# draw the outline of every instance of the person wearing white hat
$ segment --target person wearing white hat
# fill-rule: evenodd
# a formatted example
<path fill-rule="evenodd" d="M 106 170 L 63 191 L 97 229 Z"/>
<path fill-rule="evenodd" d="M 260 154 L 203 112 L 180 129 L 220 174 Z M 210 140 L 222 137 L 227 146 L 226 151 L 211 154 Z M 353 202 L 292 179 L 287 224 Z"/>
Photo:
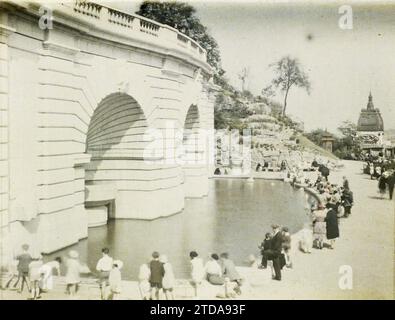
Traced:
<path fill-rule="evenodd" d="M 109 274 L 109 282 L 110 292 L 108 298 L 108 300 L 118 300 L 121 292 L 121 282 L 122 284 L 121 270 L 123 266 L 123 262 L 119 260 L 114 260 L 113 263 L 113 267 Z"/>
<path fill-rule="evenodd" d="M 174 300 L 174 297 L 173 290 L 175 282 L 175 278 L 172 266 L 168 261 L 168 259 L 166 255 L 161 255 L 160 257 L 160 261 L 163 265 L 164 271 L 164 275 L 162 281 L 162 286 L 167 300 Z"/>
<path fill-rule="evenodd" d="M 151 296 L 151 289 L 149 281 L 151 273 L 149 265 L 149 262 L 141 265 L 139 269 L 139 273 L 138 277 L 139 281 L 139 288 L 141 296 L 143 300 L 149 300 Z"/>

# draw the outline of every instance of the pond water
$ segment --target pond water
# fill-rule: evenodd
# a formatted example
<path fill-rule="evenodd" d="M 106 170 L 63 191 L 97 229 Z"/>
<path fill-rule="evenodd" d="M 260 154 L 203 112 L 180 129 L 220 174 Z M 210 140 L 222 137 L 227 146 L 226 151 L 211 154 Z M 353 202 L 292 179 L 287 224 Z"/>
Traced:
<path fill-rule="evenodd" d="M 69 250 L 74 249 L 79 251 L 82 262 L 86 262 L 91 270 L 95 270 L 96 263 L 101 256 L 101 248 L 109 247 L 111 256 L 124 262 L 122 273 L 123 278 L 129 280 L 137 280 L 139 266 L 143 263 L 148 261 L 152 252 L 157 251 L 168 256 L 169 260 L 173 265 L 176 278 L 188 278 L 190 270 L 189 257 L 189 252 L 195 249 L 205 261 L 210 253 L 228 252 L 237 265 L 243 265 L 249 254 L 254 254 L 259 257 L 258 245 L 262 240 L 266 232 L 271 231 L 271 224 L 276 223 L 288 227 L 292 233 L 298 231 L 308 219 L 308 203 L 314 201 L 300 189 L 293 189 L 289 184 L 278 181 L 256 180 L 252 182 L 240 179 L 211 179 L 210 184 L 210 192 L 208 196 L 201 199 L 187 199 L 183 212 L 172 216 L 151 221 L 133 220 L 111 220 L 108 225 L 89 229 L 88 239 L 82 240 L 77 244 L 47 256 L 45 261 L 60 255 L 65 257 Z"/>

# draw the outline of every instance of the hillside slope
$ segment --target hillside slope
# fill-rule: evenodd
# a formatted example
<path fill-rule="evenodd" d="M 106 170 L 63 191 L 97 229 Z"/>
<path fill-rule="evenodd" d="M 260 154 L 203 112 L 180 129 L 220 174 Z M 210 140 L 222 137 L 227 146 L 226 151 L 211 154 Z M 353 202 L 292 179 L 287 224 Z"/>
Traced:
<path fill-rule="evenodd" d="M 304 136 L 300 134 L 299 133 L 296 137 L 299 141 L 299 145 L 308 149 L 310 149 L 317 152 L 321 155 L 332 159 L 338 160 L 338 159 L 335 155 L 319 146 L 318 146 Z"/>

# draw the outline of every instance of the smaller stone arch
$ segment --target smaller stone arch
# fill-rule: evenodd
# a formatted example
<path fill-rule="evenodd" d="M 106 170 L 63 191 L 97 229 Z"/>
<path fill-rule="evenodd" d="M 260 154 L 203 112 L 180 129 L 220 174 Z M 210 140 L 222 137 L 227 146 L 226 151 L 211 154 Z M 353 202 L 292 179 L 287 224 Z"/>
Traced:
<path fill-rule="evenodd" d="M 185 196 L 189 198 L 200 197 L 207 195 L 208 193 L 207 166 L 205 162 L 205 145 L 204 136 L 201 126 L 201 119 L 199 110 L 197 104 L 192 104 L 188 109 L 185 119 L 183 129 L 183 145 L 184 155 L 182 168 L 184 173 Z"/>
<path fill-rule="evenodd" d="M 183 143 L 185 155 L 185 159 L 186 163 L 195 162 L 198 158 L 200 144 L 199 142 L 200 118 L 199 111 L 197 105 L 193 104 L 189 107 L 184 123 L 183 132 Z"/>

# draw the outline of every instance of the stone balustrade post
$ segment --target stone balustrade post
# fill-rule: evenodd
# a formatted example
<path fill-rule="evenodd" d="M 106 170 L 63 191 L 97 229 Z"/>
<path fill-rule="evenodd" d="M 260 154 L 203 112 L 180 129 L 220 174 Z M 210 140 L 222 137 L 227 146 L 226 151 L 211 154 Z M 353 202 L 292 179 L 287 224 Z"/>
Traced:
<path fill-rule="evenodd" d="M 100 13 L 100 17 L 99 19 L 101 24 L 105 24 L 108 23 L 109 19 L 109 12 L 108 8 L 104 7 L 101 7 Z"/>
<path fill-rule="evenodd" d="M 133 21 L 132 22 L 132 29 L 136 31 L 136 32 L 140 30 L 140 19 L 138 17 L 134 17 Z"/>

